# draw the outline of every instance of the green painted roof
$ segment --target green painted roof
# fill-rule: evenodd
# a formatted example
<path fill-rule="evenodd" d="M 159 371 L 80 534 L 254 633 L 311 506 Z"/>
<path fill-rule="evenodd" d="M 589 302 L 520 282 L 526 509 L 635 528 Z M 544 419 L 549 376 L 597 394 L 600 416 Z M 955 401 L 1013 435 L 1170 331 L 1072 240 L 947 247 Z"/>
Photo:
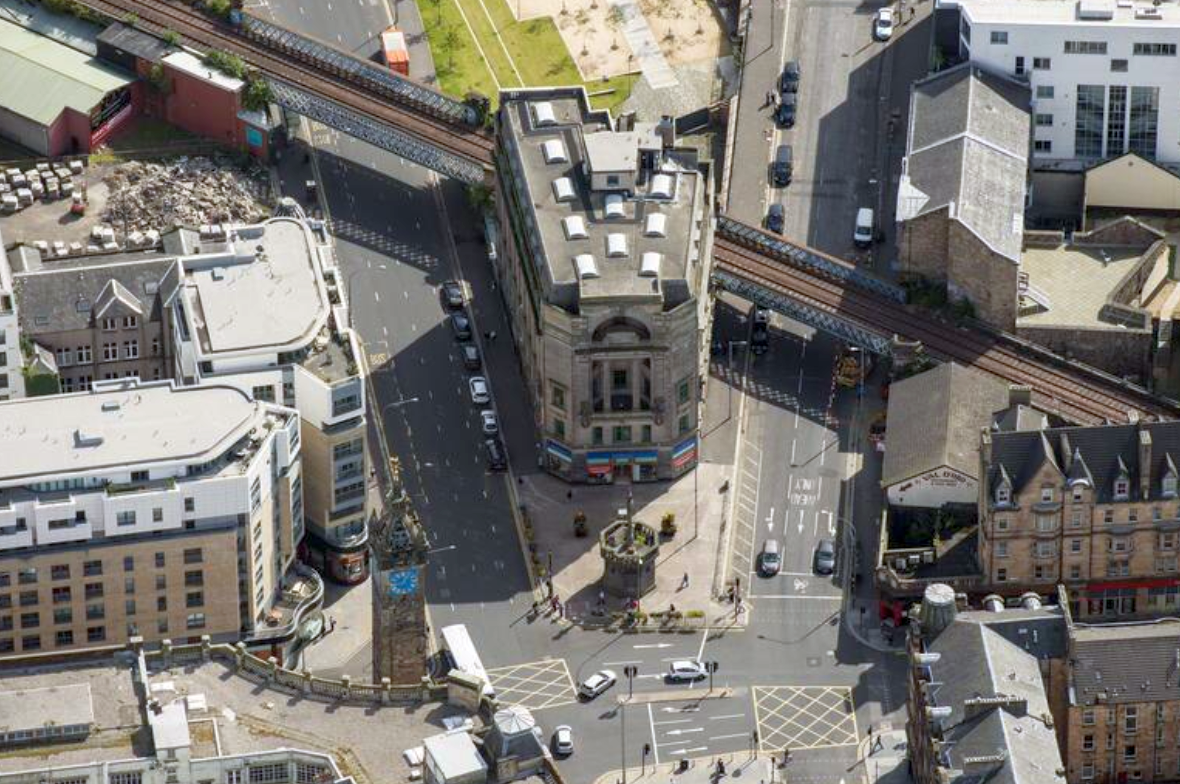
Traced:
<path fill-rule="evenodd" d="M 44 125 L 50 125 L 67 106 L 86 115 L 107 93 L 131 83 L 133 79 L 87 55 L 7 21 L 0 20 L 0 102 L 3 108 Z"/>

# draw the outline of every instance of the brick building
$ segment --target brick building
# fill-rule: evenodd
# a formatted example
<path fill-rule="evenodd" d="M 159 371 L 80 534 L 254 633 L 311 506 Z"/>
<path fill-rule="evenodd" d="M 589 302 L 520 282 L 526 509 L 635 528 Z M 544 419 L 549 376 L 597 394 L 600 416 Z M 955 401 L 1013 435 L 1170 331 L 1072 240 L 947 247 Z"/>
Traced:
<path fill-rule="evenodd" d="M 1054 428 L 1036 432 L 982 433 L 980 455 L 981 465 L 979 555 L 987 588 L 1009 597 L 1031 589 L 1045 595 L 1060 581 L 1070 590 L 1075 618 L 1135 616 L 1174 612 L 1180 607 L 1180 500 L 1178 493 L 1180 446 L 1180 421 L 1102 426 Z"/>
<path fill-rule="evenodd" d="M 936 74 L 913 84 L 906 154 L 898 189 L 897 209 L 899 262 L 903 278 L 919 278 L 946 285 L 950 297 L 972 301 L 980 317 L 1004 329 L 1012 329 L 1017 317 L 1019 274 L 1030 136 L 1029 89 L 1019 82 L 964 64 Z"/>

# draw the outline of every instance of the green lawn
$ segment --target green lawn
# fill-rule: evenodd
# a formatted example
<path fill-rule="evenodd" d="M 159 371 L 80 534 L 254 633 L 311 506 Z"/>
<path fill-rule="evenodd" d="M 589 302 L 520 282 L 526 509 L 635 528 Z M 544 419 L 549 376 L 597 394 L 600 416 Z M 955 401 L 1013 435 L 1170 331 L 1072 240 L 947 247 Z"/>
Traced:
<path fill-rule="evenodd" d="M 461 97 L 473 89 L 495 99 L 496 93 L 488 66 L 483 60 L 458 9 L 460 4 L 500 84 L 506 89 L 521 86 L 559 86 L 583 84 L 579 72 L 552 19 L 546 18 L 516 22 L 507 0 L 472 0 L 429 0 L 421 6 L 442 90 Z M 628 97 L 638 75 L 627 75 L 608 80 L 592 79 L 584 84 L 589 93 L 605 93 L 591 100 L 595 108 L 615 110 Z M 520 74 L 520 79 L 503 52 L 506 48 Z"/>

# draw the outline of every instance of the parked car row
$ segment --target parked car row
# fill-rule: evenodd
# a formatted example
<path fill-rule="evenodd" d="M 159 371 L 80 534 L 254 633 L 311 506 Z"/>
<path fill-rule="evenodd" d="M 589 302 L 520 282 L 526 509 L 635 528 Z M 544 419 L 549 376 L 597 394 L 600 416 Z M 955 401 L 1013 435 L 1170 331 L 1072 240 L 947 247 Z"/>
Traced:
<path fill-rule="evenodd" d="M 473 328 L 471 319 L 466 310 L 466 297 L 463 285 L 460 281 L 448 280 L 440 288 L 440 299 L 446 309 L 450 311 L 449 320 L 452 332 L 456 340 L 460 342 L 460 350 L 464 367 L 467 371 L 478 372 L 482 367 L 482 359 L 478 346 L 473 342 Z M 468 378 L 469 395 L 473 404 L 481 407 L 479 414 L 484 442 L 485 456 L 489 467 L 496 471 L 507 470 L 507 454 L 500 437 L 500 428 L 496 412 L 491 408 L 492 398 L 490 384 L 484 375 L 474 375 Z"/>
<path fill-rule="evenodd" d="M 692 659 L 672 661 L 664 675 L 665 680 L 670 683 L 692 682 L 701 680 L 708 677 L 708 672 L 704 664 L 698 660 Z M 617 675 L 613 670 L 603 669 L 592 674 L 581 682 L 578 687 L 578 695 L 585 700 L 592 700 L 616 684 L 618 679 Z"/>
<path fill-rule="evenodd" d="M 757 562 L 758 572 L 765 577 L 772 577 L 778 574 L 782 567 L 782 554 L 779 541 L 773 537 L 765 540 Z M 833 541 L 829 539 L 821 539 L 817 543 L 812 555 L 812 568 L 815 573 L 821 575 L 830 575 L 835 572 L 837 562 L 835 546 Z"/>

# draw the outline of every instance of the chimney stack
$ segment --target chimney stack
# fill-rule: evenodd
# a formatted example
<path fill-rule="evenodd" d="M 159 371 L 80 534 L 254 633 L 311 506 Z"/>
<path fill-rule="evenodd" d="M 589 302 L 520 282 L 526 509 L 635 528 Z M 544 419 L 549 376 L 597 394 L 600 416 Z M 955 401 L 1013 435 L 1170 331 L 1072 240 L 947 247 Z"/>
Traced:
<path fill-rule="evenodd" d="M 1032 395 L 1032 390 L 1030 386 L 1024 385 L 1009 385 L 1008 392 L 1008 399 L 1010 407 L 1021 405 L 1031 407 Z"/>

